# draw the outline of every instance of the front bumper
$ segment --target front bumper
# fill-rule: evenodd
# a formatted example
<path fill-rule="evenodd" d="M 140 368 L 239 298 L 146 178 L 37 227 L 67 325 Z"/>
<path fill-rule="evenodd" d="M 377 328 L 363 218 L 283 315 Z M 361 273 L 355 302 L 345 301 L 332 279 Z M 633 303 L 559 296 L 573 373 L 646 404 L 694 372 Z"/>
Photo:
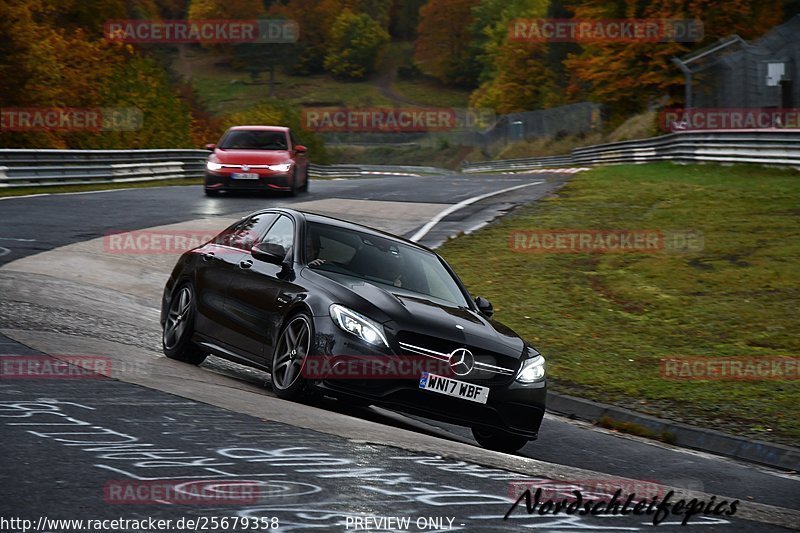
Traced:
<path fill-rule="evenodd" d="M 270 190 L 287 191 L 291 190 L 291 184 L 292 176 L 288 173 L 282 173 L 276 172 L 267 174 L 259 172 L 259 179 L 234 179 L 231 172 L 222 173 L 218 172 L 206 171 L 204 185 L 206 190 L 227 191 L 239 191 Z"/>
<path fill-rule="evenodd" d="M 396 362 L 400 359 L 410 357 L 419 359 L 419 356 L 405 356 L 389 349 L 372 347 L 338 328 L 328 316 L 314 317 L 315 331 L 315 344 L 312 350 L 315 361 L 325 360 L 327 367 L 335 377 L 310 380 L 320 389 L 331 395 L 354 397 L 368 401 L 373 404 L 457 425 L 499 430 L 522 436 L 531 440 L 536 439 L 545 412 L 546 398 L 546 379 L 529 385 L 512 380 L 502 385 L 490 385 L 480 380 L 470 379 L 469 375 L 457 379 L 490 388 L 487 402 L 483 404 L 435 393 L 418 388 L 420 376 L 403 375 L 401 380 L 384 375 L 378 376 L 349 375 L 345 372 L 336 372 L 337 365 L 345 365 L 354 358 L 369 358 L 370 362 L 379 361 Z"/>

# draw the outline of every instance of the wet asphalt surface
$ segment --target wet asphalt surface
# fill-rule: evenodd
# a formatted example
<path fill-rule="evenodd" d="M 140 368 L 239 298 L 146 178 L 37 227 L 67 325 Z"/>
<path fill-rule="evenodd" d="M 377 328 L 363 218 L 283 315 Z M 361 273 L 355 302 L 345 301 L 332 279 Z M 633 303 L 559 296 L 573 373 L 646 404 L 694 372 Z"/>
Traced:
<path fill-rule="evenodd" d="M 479 531 L 535 529 L 548 530 L 633 530 L 652 527 L 652 517 L 551 517 L 515 513 L 511 522 L 501 520 L 509 505 L 509 483 L 519 481 L 520 475 L 504 472 L 469 474 L 432 459 L 413 458 L 408 452 L 354 444 L 337 437 L 275 424 L 112 380 L 3 380 L 0 384 L 0 449 L 3 453 L 1 516 L 84 518 L 147 516 L 277 516 L 283 532 L 297 529 L 344 530 L 355 515 L 432 517 L 453 518 L 452 527 Z M 237 215 L 270 206 L 331 197 L 448 204 L 529 181 L 544 180 L 545 184 L 480 202 L 443 221 L 422 243 L 433 244 L 447 235 L 482 223 L 490 213 L 539 199 L 559 186 L 565 177 L 516 175 L 507 177 L 385 178 L 312 182 L 312 193 L 297 198 L 236 196 L 210 199 L 203 196 L 200 187 L 170 187 L 75 195 L 44 196 L 0 201 L 0 264 L 60 246 L 102 236 L 111 231 L 124 231 L 210 216 Z M 677 485 L 740 499 L 795 509 L 800 509 L 796 477 L 593 429 L 556 418 L 544 420 L 540 440 L 525 447 L 520 455 L 611 474 Z M 224 475 L 203 469 L 214 461 L 229 462 L 231 480 L 255 476 L 269 480 L 254 505 L 239 502 L 178 504 L 154 503 L 140 505 L 109 503 L 102 492 L 108 481 L 155 477 L 206 479 L 208 475 Z M 175 456 L 214 460 L 203 467 L 153 464 L 146 466 L 104 452 L 87 451 L 81 442 L 63 442 L 49 435 L 53 419 L 73 419 L 124 434 L 152 448 L 173 450 Z M 320 405 L 386 424 L 471 443 L 468 431 L 440 423 L 404 417 L 376 409 L 349 409 L 331 400 Z M 0 327 L 48 328 L 57 321 L 47 310 L 21 309 L 0 296 Z M 241 381 L 264 384 L 268 375 L 211 357 L 203 366 Z M 734 523 L 712 524 L 719 519 L 703 518 L 688 527 L 712 530 L 771 530 L 765 526 L 735 519 Z M 327 476 L 304 463 L 323 456 L 347 468 Z M 220 455 L 220 449 L 266 449 L 260 459 Z M 137 344 L 158 347 L 158 331 L 136 331 Z M 25 347 L 0 337 L 0 354 L 25 354 Z M 409 475 L 406 483 L 391 484 L 383 473 Z M 374 480 L 357 468 L 378 469 Z M 289 447 L 288 457 L 269 455 Z M 92 320 L 80 326 L 92 333 Z M 20 402 L 36 404 L 18 411 Z"/>

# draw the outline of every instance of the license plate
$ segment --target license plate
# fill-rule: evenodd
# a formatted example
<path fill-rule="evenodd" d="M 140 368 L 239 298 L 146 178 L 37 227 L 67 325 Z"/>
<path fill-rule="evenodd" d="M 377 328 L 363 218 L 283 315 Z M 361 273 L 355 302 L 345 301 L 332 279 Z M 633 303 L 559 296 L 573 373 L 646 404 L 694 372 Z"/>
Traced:
<path fill-rule="evenodd" d="M 256 173 L 233 173 L 232 176 L 233 179 L 244 179 L 251 180 L 258 179 L 259 175 Z"/>
<path fill-rule="evenodd" d="M 488 401 L 489 388 L 476 385 L 453 379 L 432 374 L 426 372 L 422 374 L 419 384 L 419 388 L 433 392 L 484 404 Z"/>

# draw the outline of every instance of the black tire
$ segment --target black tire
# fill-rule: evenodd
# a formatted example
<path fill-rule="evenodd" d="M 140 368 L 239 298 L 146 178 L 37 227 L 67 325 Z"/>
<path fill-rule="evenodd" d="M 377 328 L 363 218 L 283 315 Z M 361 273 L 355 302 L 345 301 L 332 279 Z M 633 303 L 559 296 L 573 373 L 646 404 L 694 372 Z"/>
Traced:
<path fill-rule="evenodd" d="M 216 190 L 205 189 L 204 191 L 206 196 L 211 197 L 215 197 L 219 196 L 219 192 L 220 191 Z"/>
<path fill-rule="evenodd" d="M 493 429 L 477 428 L 472 428 L 472 433 L 476 441 L 483 447 L 492 450 L 507 453 L 515 453 L 525 446 L 530 441 L 524 437 Z"/>
<path fill-rule="evenodd" d="M 195 293 L 190 283 L 184 283 L 174 292 L 163 328 L 162 341 L 162 347 L 165 355 L 169 358 L 195 365 L 202 363 L 207 356 L 191 340 L 194 330 L 194 325 L 196 313 Z"/>
<path fill-rule="evenodd" d="M 299 190 L 304 193 L 308 192 L 309 188 L 309 181 L 308 171 L 306 170 L 305 176 L 305 180 L 303 185 Z"/>
<path fill-rule="evenodd" d="M 297 176 L 296 171 L 293 171 L 291 179 L 291 183 L 289 193 L 288 191 L 289 196 L 293 197 L 297 195 L 298 191 L 297 182 Z"/>
<path fill-rule="evenodd" d="M 287 320 L 281 330 L 273 353 L 271 371 L 271 383 L 273 390 L 278 397 L 287 400 L 304 402 L 315 399 L 318 395 L 313 387 L 302 375 L 303 366 L 311 349 L 314 334 L 312 319 L 305 313 L 298 313 Z"/>

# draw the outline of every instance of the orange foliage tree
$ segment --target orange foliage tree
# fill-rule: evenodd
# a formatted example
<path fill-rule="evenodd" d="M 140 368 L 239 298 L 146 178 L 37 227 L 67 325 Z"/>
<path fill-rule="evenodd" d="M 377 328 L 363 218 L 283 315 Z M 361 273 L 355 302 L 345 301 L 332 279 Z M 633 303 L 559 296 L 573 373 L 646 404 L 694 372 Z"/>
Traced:
<path fill-rule="evenodd" d="M 108 126 L 102 131 L 58 131 L 44 128 L 34 131 L 16 132 L 0 131 L 0 145 L 8 147 L 57 148 L 133 148 L 184 147 L 189 145 L 189 110 L 172 88 L 165 72 L 154 61 L 142 56 L 130 45 L 94 38 L 81 28 L 74 29 L 63 21 L 78 20 L 79 16 L 70 11 L 57 9 L 57 3 L 40 0 L 11 0 L 0 5 L 0 54 L 4 55 L 0 73 L 0 103 L 5 110 L 12 108 L 113 108 L 119 110 L 139 110 L 144 120 L 130 131 Z"/>
<path fill-rule="evenodd" d="M 729 0 L 723 4 L 715 0 L 626 0 L 616 3 L 605 0 L 587 0 L 571 7 L 575 18 L 593 20 L 616 18 L 679 19 L 699 19 L 704 25 L 704 39 L 697 43 L 665 42 L 595 42 L 583 45 L 579 53 L 570 55 L 564 63 L 571 75 L 568 94 L 574 98 L 587 98 L 609 105 L 613 115 L 619 117 L 640 111 L 653 101 L 670 93 L 679 94 L 683 81 L 682 73 L 671 63 L 671 58 L 681 56 L 698 47 L 734 33 L 746 38 L 758 37 L 782 19 L 781 0 L 769 1 Z"/>
<path fill-rule="evenodd" d="M 479 4 L 479 0 L 431 0 L 420 8 L 415 54 L 415 60 L 422 70 L 446 83 L 466 85 L 474 85 L 475 81 L 470 65 L 473 59 L 470 53 L 470 27 L 472 20 L 472 9 Z"/>

